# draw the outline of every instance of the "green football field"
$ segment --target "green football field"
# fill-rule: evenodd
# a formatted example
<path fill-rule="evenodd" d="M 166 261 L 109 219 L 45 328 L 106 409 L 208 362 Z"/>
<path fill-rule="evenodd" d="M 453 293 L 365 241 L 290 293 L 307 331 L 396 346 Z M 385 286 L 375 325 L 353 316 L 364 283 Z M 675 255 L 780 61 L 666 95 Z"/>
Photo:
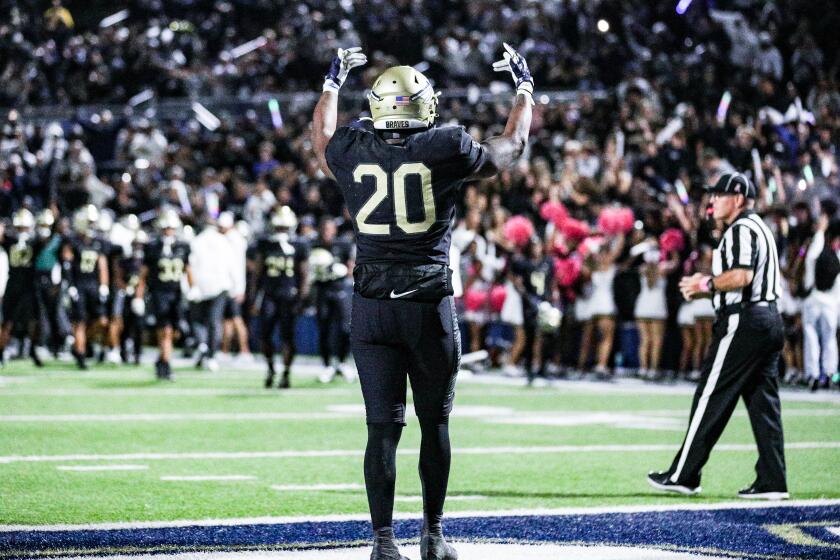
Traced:
<path fill-rule="evenodd" d="M 366 433 L 359 385 L 338 380 L 327 386 L 317 382 L 315 362 L 303 359 L 291 391 L 263 390 L 260 364 L 209 373 L 176 366 L 174 383 L 155 382 L 150 367 L 97 366 L 84 373 L 55 362 L 38 371 L 25 362 L 11 362 L 0 375 L 0 525 L 17 525 L 360 514 L 367 512 L 361 468 Z M 468 511 L 679 503 L 689 499 L 656 493 L 644 483 L 647 470 L 667 468 L 683 436 L 693 387 L 686 385 L 655 385 L 629 381 L 608 384 L 588 381 L 560 382 L 549 387 L 525 388 L 520 381 L 481 376 L 460 379 L 452 418 L 453 466 L 447 511 Z M 840 498 L 840 395 L 786 392 L 783 397 L 790 489 L 794 499 Z M 751 482 L 756 454 L 746 411 L 740 404 L 704 474 L 702 495 L 691 499 L 695 503 L 733 501 L 737 490 Z M 416 464 L 420 429 L 411 414 L 400 447 L 396 511 L 416 513 L 421 510 Z"/>

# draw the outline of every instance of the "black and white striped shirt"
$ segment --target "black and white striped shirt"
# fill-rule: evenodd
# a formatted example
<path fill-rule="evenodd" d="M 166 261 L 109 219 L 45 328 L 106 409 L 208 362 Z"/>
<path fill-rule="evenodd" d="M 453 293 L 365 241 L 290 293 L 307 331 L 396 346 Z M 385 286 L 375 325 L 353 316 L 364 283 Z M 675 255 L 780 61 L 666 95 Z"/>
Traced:
<path fill-rule="evenodd" d="M 713 304 L 718 311 L 727 306 L 748 302 L 776 302 L 781 296 L 781 287 L 779 259 L 773 234 L 757 214 L 750 209 L 740 215 L 726 230 L 718 246 L 713 253 L 712 274 L 717 276 L 726 271 L 736 268 L 745 268 L 753 271 L 753 281 L 741 290 L 714 293 Z"/>

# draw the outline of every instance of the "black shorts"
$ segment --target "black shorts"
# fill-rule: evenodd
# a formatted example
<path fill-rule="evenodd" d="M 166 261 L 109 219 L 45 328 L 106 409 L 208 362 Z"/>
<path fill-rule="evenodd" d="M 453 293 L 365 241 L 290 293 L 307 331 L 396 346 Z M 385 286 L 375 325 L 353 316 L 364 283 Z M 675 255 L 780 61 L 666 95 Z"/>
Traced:
<path fill-rule="evenodd" d="M 25 325 L 35 318 L 36 309 L 35 286 L 29 286 L 19 289 L 11 289 L 7 290 L 3 298 L 2 305 L 2 321 L 5 323 L 13 323 L 17 325 Z"/>
<path fill-rule="evenodd" d="M 233 319 L 238 317 L 242 317 L 242 306 L 234 297 L 230 296 L 226 296 L 224 311 L 224 319 L 227 320 Z"/>
<path fill-rule="evenodd" d="M 70 318 L 73 323 L 85 323 L 99 320 L 105 316 L 105 304 L 100 298 L 98 284 L 77 285 L 77 297 L 71 300 Z"/>
<path fill-rule="evenodd" d="M 158 291 L 151 293 L 152 312 L 155 318 L 157 328 L 162 328 L 168 326 L 177 327 L 181 319 L 182 313 L 182 297 L 180 291 Z"/>
<path fill-rule="evenodd" d="M 453 298 L 449 296 L 436 303 L 395 300 L 369 299 L 354 293 L 352 313 L 351 346 L 358 371 L 364 398 L 368 423 L 394 423 L 405 424 L 407 377 L 411 384 L 416 415 L 422 419 L 445 420 L 452 410 L 456 377 L 460 361 L 460 336 Z"/>
<path fill-rule="evenodd" d="M 274 334 L 274 329 L 279 326 L 281 339 L 284 344 L 294 344 L 296 317 L 298 300 L 295 298 L 273 297 L 266 294 L 262 302 L 260 309 L 260 323 L 261 335 L 264 341 L 269 341 Z"/>

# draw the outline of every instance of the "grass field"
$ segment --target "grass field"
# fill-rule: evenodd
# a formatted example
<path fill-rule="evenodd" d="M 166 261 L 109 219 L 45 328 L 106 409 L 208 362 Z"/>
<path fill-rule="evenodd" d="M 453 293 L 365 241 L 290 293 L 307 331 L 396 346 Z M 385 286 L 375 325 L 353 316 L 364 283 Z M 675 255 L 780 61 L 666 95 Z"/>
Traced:
<path fill-rule="evenodd" d="M 150 367 L 97 367 L 82 373 L 56 362 L 37 372 L 27 362 L 11 362 L 0 379 L 0 525 L 19 525 L 347 514 L 364 514 L 367 510 L 361 470 L 365 431 L 359 386 L 339 380 L 326 387 L 315 381 L 315 363 L 307 359 L 289 392 L 261 389 L 262 371 L 258 365 L 211 374 L 184 367 L 175 369 L 175 383 L 154 382 Z M 689 385 L 660 386 L 637 383 L 564 382 L 551 387 L 527 388 L 515 383 L 489 382 L 480 377 L 460 380 L 451 425 L 454 452 L 448 512 L 648 504 L 674 504 L 687 499 L 658 494 L 644 483 L 647 470 L 667 467 L 682 438 L 691 397 Z M 826 394 L 816 401 L 805 393 L 785 393 L 783 404 L 790 486 L 793 499 L 840 498 L 840 397 Z M 746 412 L 740 405 L 704 473 L 703 493 L 691 503 L 732 501 L 738 489 L 751 483 L 756 454 Z M 419 512 L 420 487 L 416 471 L 419 429 L 412 415 L 402 439 L 398 469 L 397 512 Z"/>

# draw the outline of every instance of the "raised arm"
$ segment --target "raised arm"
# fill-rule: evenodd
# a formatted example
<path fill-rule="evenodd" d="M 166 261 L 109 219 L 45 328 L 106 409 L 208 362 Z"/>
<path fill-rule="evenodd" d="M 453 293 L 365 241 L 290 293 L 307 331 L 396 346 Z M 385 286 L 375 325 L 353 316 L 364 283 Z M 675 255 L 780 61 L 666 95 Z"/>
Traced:
<path fill-rule="evenodd" d="M 366 56 L 361 52 L 361 47 L 354 47 L 346 50 L 339 48 L 325 77 L 322 94 L 314 109 L 312 137 L 313 146 L 320 168 L 327 177 L 335 178 L 326 161 L 326 148 L 336 129 L 337 123 L 337 111 L 338 91 L 345 81 L 350 70 L 367 62 Z"/>
<path fill-rule="evenodd" d="M 510 71 L 517 89 L 512 108 L 507 121 L 504 132 L 498 136 L 487 138 L 482 144 L 489 155 L 488 162 L 477 171 L 473 178 L 484 178 L 492 176 L 502 169 L 508 167 L 518 159 L 524 151 L 528 138 L 532 119 L 533 91 L 534 83 L 524 58 L 510 46 L 504 43 L 505 52 L 502 60 L 495 62 L 493 66 L 495 71 Z"/>

